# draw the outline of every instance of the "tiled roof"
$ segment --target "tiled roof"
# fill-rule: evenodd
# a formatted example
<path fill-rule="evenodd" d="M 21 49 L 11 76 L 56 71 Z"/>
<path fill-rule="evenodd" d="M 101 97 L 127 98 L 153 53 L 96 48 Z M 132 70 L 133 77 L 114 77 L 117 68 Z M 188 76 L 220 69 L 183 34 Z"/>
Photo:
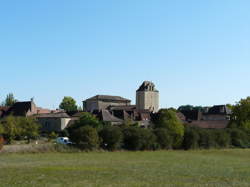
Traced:
<path fill-rule="evenodd" d="M 97 95 L 93 97 L 92 97 L 86 100 L 95 100 L 110 101 L 120 101 L 127 102 L 131 102 L 131 100 L 118 96 L 104 95 Z"/>
<path fill-rule="evenodd" d="M 127 105 L 123 106 L 125 105 L 121 105 L 119 106 L 111 106 L 107 109 L 112 110 L 120 110 L 131 111 L 136 109 L 136 105 L 129 105 L 125 106 Z"/>
<path fill-rule="evenodd" d="M 231 109 L 230 109 L 225 105 L 216 105 L 212 107 L 208 110 L 207 114 L 225 114 L 230 115 L 232 113 Z"/>
<path fill-rule="evenodd" d="M 186 125 L 196 127 L 211 129 L 223 129 L 227 127 L 229 123 L 229 121 L 227 120 L 220 120 L 214 121 L 216 120 L 212 121 L 209 120 L 205 121 L 192 121 L 191 123 L 187 123 Z"/>
<path fill-rule="evenodd" d="M 70 118 L 70 117 L 67 113 L 63 112 L 64 113 L 54 113 L 40 114 L 35 115 L 35 117 L 40 118 Z"/>
<path fill-rule="evenodd" d="M 26 115 L 26 114 L 30 109 L 31 111 L 32 103 L 31 101 L 26 101 L 28 102 L 17 102 L 11 107 L 10 108 L 7 113 L 7 115 L 11 114 L 17 116 L 21 116 Z"/>
<path fill-rule="evenodd" d="M 101 110 L 101 116 L 103 121 L 112 122 L 123 122 L 123 120 L 118 118 L 114 116 L 107 110 Z"/>

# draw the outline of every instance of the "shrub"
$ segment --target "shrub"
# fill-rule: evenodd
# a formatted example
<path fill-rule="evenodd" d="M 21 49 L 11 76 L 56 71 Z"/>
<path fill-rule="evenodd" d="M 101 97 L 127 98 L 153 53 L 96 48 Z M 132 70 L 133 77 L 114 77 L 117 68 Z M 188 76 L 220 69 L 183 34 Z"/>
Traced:
<path fill-rule="evenodd" d="M 98 134 L 95 128 L 88 126 L 84 126 L 73 130 L 70 135 L 70 138 L 79 148 L 87 150 L 91 150 L 95 149 L 99 147 L 99 139 Z"/>
<path fill-rule="evenodd" d="M 223 130 L 214 130 L 215 139 L 217 146 L 218 147 L 222 148 L 229 147 L 231 143 L 231 139 L 229 134 L 228 134 L 226 130 L 222 129 Z"/>
<path fill-rule="evenodd" d="M 130 150 L 152 150 L 157 148 L 156 137 L 149 129 L 146 129 L 134 127 L 128 127 L 130 128 L 126 128 L 123 130 L 124 142 L 124 148 Z"/>
<path fill-rule="evenodd" d="M 155 129 L 154 132 L 154 133 L 156 137 L 157 142 L 159 145 L 161 149 L 171 149 L 172 147 L 173 142 L 173 138 L 168 131 L 164 128 L 157 128 L 159 129 Z"/>
<path fill-rule="evenodd" d="M 112 151 L 121 147 L 122 139 L 123 135 L 121 129 L 119 127 L 109 126 L 104 128 L 99 132 L 99 135 L 102 140 L 102 142 L 101 144 L 102 148 L 107 149 Z"/>
<path fill-rule="evenodd" d="M 154 150 L 159 148 L 159 145 L 157 143 L 156 139 L 157 139 L 155 135 L 152 131 L 153 130 L 142 128 L 140 128 L 140 134 L 141 142 L 142 142 L 140 150 Z"/>
<path fill-rule="evenodd" d="M 191 127 L 186 127 L 185 130 L 184 138 L 183 143 L 183 148 L 187 150 L 190 149 L 195 149 L 199 148 L 199 139 L 200 141 L 199 129 Z"/>
<path fill-rule="evenodd" d="M 212 130 L 206 129 L 200 129 L 199 132 L 199 147 L 202 148 L 208 149 L 217 147 L 216 141 L 215 140 L 215 136 Z"/>
<path fill-rule="evenodd" d="M 242 130 L 234 128 L 235 129 L 229 129 L 227 130 L 231 137 L 231 142 L 232 146 L 243 148 L 245 148 L 249 147 L 249 142 L 248 144 L 249 140 L 247 139 L 249 139 L 246 133 Z"/>
<path fill-rule="evenodd" d="M 52 132 L 48 135 L 49 141 L 50 141 L 57 138 L 58 136 L 58 134 L 53 131 L 54 132 Z"/>

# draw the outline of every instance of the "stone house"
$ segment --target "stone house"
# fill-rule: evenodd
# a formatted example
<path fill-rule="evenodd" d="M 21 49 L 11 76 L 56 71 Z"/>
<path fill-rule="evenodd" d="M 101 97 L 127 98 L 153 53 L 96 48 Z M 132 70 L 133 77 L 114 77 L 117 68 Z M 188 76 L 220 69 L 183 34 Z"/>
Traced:
<path fill-rule="evenodd" d="M 96 110 L 100 111 L 101 110 L 106 109 L 110 106 L 126 106 L 130 105 L 131 101 L 131 100 L 119 96 L 101 95 L 97 95 L 95 96 L 90 98 L 84 101 L 83 102 L 83 109 L 88 112 L 92 112 Z"/>
<path fill-rule="evenodd" d="M 61 113 L 56 113 L 38 114 L 34 116 L 37 118 L 38 122 L 41 126 L 42 133 L 43 132 L 59 132 L 65 129 L 69 124 L 71 120 L 71 118 L 67 113 L 63 112 Z"/>

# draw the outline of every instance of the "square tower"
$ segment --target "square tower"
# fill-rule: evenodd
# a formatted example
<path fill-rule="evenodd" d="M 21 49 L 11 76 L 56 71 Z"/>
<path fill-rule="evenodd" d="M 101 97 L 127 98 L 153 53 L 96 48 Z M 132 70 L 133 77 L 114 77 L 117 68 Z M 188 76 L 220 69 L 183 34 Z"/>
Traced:
<path fill-rule="evenodd" d="M 155 84 L 149 81 L 144 81 L 137 91 L 136 92 L 136 109 L 141 110 L 149 110 L 153 112 L 157 112 L 159 109 L 159 91 L 155 89 Z"/>

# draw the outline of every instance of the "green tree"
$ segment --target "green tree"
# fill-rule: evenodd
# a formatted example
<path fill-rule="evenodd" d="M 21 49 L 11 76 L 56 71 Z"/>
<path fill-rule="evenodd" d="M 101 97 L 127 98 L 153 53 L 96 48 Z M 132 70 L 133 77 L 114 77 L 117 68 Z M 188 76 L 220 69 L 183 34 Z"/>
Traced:
<path fill-rule="evenodd" d="M 98 129 L 102 127 L 102 123 L 93 115 L 92 114 L 87 112 L 83 112 L 81 115 L 79 120 L 75 122 L 72 126 L 68 128 L 70 134 L 70 130 L 72 129 L 76 129 L 83 126 L 90 126 L 94 128 L 98 128 Z"/>
<path fill-rule="evenodd" d="M 18 121 L 19 125 L 19 128 L 21 128 L 21 136 L 26 139 L 27 139 L 27 140 L 29 144 L 31 139 L 36 139 L 39 135 L 40 130 L 40 126 L 37 122 L 35 118 L 31 117 L 19 117 Z"/>
<path fill-rule="evenodd" d="M 151 130 L 147 129 L 140 128 L 136 127 L 128 127 L 123 130 L 124 142 L 124 148 L 130 150 L 153 150 L 157 148 L 156 136 L 153 134 Z"/>
<path fill-rule="evenodd" d="M 163 109 L 162 109 L 157 113 L 156 117 L 153 122 L 154 122 L 155 128 L 163 128 L 167 129 L 169 133 L 173 136 L 173 141 L 174 139 L 173 146 L 174 148 L 178 148 L 181 146 L 183 137 L 184 135 L 184 127 L 182 123 L 178 118 L 176 114 L 173 110 Z"/>
<path fill-rule="evenodd" d="M 229 127 L 233 128 L 235 127 L 240 128 L 246 130 L 250 130 L 250 97 L 245 98 L 247 99 L 242 99 L 233 107 L 230 124 Z"/>
<path fill-rule="evenodd" d="M 95 149 L 99 147 L 99 139 L 97 131 L 95 128 L 88 126 L 82 126 L 82 127 L 75 129 L 74 129 L 70 135 L 70 138 L 79 148 L 87 150 L 91 150 Z"/>
<path fill-rule="evenodd" d="M 165 128 L 158 128 L 154 130 L 154 134 L 155 134 L 157 139 L 157 143 L 159 144 L 161 149 L 171 149 L 172 147 L 173 142 L 173 138 Z"/>
<path fill-rule="evenodd" d="M 40 125 L 36 122 L 35 118 L 29 117 L 20 117 L 8 116 L 1 121 L 0 126 L 1 126 L 0 130 L 0 134 L 3 134 L 6 139 L 8 143 L 10 143 L 14 140 L 21 139 L 27 139 L 28 143 L 29 143 L 31 139 L 34 139 L 38 137 L 39 135 L 39 133 Z"/>
<path fill-rule="evenodd" d="M 183 148 L 187 150 L 190 149 L 195 149 L 199 148 L 199 140 L 200 138 L 199 133 L 199 129 L 194 127 L 186 127 L 185 130 L 183 144 Z"/>
<path fill-rule="evenodd" d="M 62 101 L 60 105 L 59 106 L 60 109 L 64 109 L 65 111 L 69 113 L 77 111 L 77 107 L 76 102 L 72 97 L 66 96 L 65 96 Z"/>
<path fill-rule="evenodd" d="M 120 127 L 110 126 L 106 127 L 104 127 L 99 133 L 99 135 L 102 140 L 102 144 L 101 144 L 104 149 L 107 149 L 112 151 L 120 148 L 122 143 L 123 135 Z"/>
<path fill-rule="evenodd" d="M 12 116 L 10 116 L 6 117 L 3 121 L 2 119 L 0 126 L 1 124 L 1 129 L 2 133 L 6 139 L 7 142 L 10 143 L 18 136 L 21 134 L 21 130 L 22 129 L 18 128 L 18 120 L 16 120 L 16 118 Z"/>
<path fill-rule="evenodd" d="M 5 101 L 3 103 L 4 106 L 11 106 L 17 102 L 17 100 L 15 99 L 13 94 L 11 93 L 9 93 L 6 97 Z"/>

